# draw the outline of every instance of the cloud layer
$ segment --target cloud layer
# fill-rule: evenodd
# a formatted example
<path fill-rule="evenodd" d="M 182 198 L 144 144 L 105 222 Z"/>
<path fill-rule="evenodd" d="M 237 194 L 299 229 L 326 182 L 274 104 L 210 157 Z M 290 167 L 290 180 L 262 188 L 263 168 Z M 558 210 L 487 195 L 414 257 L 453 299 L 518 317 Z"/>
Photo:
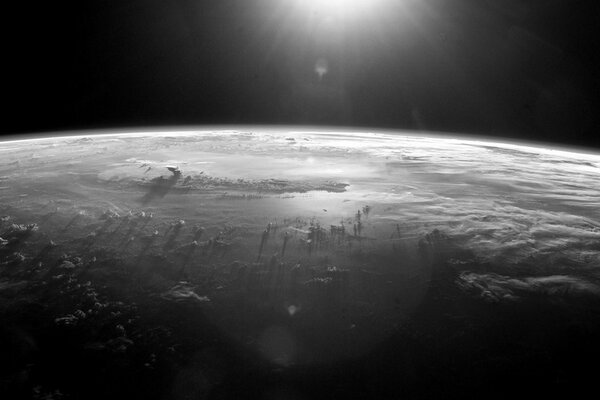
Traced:
<path fill-rule="evenodd" d="M 316 215 L 336 223 L 366 204 L 373 208 L 368 220 L 373 228 L 368 235 L 382 239 L 398 224 L 404 238 L 417 238 L 434 229 L 442 230 L 456 245 L 472 252 L 472 265 L 485 266 L 485 270 L 464 271 L 459 280 L 460 286 L 497 299 L 522 297 L 522 293 L 543 292 L 597 293 L 596 284 L 600 276 L 600 155 L 572 152 L 567 149 L 446 137 L 428 137 L 399 133 L 322 132 L 272 128 L 249 131 L 159 132 L 91 136 L 85 140 L 76 137 L 57 139 L 53 138 L 0 143 L 2 182 L 23 193 L 42 189 L 47 182 L 54 190 L 64 189 L 67 196 L 76 191 L 84 195 L 100 188 L 108 181 L 131 188 L 141 178 L 162 173 L 139 166 L 177 164 L 186 174 L 208 176 L 220 182 L 237 182 L 243 192 L 260 191 L 260 185 L 243 185 L 248 182 L 282 182 L 300 192 L 330 181 L 343 185 L 345 191 L 338 193 L 309 193 L 302 197 L 268 200 L 269 212 L 275 215 Z M 261 212 L 267 201 L 246 203 L 246 210 Z M 15 194 L 4 190 L 6 196 Z"/>

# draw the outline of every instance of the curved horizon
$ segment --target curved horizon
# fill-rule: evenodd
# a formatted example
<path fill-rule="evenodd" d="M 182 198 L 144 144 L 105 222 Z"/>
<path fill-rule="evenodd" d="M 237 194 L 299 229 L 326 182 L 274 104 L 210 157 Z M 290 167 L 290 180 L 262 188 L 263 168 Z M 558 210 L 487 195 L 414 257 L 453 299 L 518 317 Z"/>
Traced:
<path fill-rule="evenodd" d="M 383 134 L 397 136 L 401 135 L 468 142 L 475 144 L 484 143 L 497 146 L 516 146 L 521 148 L 544 149 L 554 152 L 561 152 L 565 154 L 588 155 L 600 155 L 600 148 L 552 141 L 544 141 L 540 139 L 521 139 L 510 137 L 503 138 L 495 135 L 481 135 L 473 133 L 465 133 L 445 131 L 429 131 L 386 128 L 370 128 L 350 126 L 317 125 L 270 124 L 260 125 L 228 124 L 212 125 L 176 125 L 170 126 L 119 128 L 98 128 L 61 130 L 0 136 L 0 144 L 39 140 L 96 137 L 104 137 L 130 135 L 143 136 L 162 134 L 180 134 L 185 135 L 199 133 L 261 131 L 267 133 L 300 133 L 321 134 L 338 133 L 355 134 L 359 133 L 376 135 Z"/>

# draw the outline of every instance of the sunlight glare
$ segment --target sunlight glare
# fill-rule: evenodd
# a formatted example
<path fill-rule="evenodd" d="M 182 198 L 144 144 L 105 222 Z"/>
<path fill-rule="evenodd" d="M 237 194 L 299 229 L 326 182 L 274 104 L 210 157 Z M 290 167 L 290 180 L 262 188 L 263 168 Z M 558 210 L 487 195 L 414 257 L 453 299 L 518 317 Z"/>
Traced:
<path fill-rule="evenodd" d="M 308 7 L 314 12 L 330 15 L 342 15 L 355 14 L 373 6 L 377 3 L 381 3 L 381 0 L 296 0 Z"/>

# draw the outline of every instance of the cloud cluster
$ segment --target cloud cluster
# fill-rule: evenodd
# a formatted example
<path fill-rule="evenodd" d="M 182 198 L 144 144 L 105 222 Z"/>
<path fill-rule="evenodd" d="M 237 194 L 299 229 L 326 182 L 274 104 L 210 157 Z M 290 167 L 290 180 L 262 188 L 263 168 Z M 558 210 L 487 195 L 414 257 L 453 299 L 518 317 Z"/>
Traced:
<path fill-rule="evenodd" d="M 327 190 L 318 194 L 310 193 L 301 198 L 269 202 L 273 214 L 306 213 L 326 214 L 335 222 L 367 203 L 374 208 L 369 218 L 371 225 L 383 226 L 382 231 L 398 225 L 404 238 L 417 238 L 434 229 L 442 231 L 457 245 L 472 253 L 475 263 L 500 276 L 566 277 L 592 282 L 600 277 L 600 190 L 597 184 L 600 173 L 600 155 L 576 153 L 561 149 L 528 146 L 512 143 L 495 143 L 446 137 L 426 137 L 407 134 L 273 130 L 256 129 L 252 132 L 233 131 L 141 133 L 94 137 L 92 141 L 80 142 L 76 138 L 39 140 L 26 143 L 3 143 L 0 147 L 8 156 L 0 166 L 0 173 L 38 190 L 47 173 L 64 171 L 64 166 L 85 159 L 89 173 L 73 176 L 64 184 L 80 183 L 79 192 L 84 194 L 87 186 L 103 185 L 108 181 L 136 182 L 151 175 L 141 166 L 162 164 L 177 160 L 193 178 L 187 184 L 213 185 L 222 191 L 233 191 L 242 196 L 250 192 L 276 192 Z M 245 206 L 248 214 L 265 212 L 260 202 L 248 202 Z M 12 163 L 17 159 L 29 172 L 18 176 Z M 337 183 L 333 190 L 323 182 Z M 56 178 L 46 178 L 56 186 Z M 471 273 L 484 272 L 473 267 Z M 514 281 L 509 286 L 514 296 Z"/>
<path fill-rule="evenodd" d="M 600 286 L 580 278 L 567 275 L 557 275 L 538 277 L 515 278 L 492 273 L 483 274 L 479 274 L 471 272 L 464 272 L 459 275 L 456 283 L 464 290 L 489 302 L 516 301 L 534 295 L 546 295 L 553 299 L 563 297 L 600 296 Z"/>

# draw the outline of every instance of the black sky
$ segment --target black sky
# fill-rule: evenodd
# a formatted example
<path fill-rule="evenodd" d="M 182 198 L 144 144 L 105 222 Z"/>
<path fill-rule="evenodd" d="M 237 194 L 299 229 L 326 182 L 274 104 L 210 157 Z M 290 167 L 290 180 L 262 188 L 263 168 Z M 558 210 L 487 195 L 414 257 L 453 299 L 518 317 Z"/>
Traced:
<path fill-rule="evenodd" d="M 476 133 L 579 144 L 600 147 L 598 109 L 600 88 L 599 62 L 600 8 L 597 1 L 550 0 L 389 0 L 384 11 L 368 15 L 351 15 L 343 20 L 298 6 L 299 0 L 87 0 L 74 2 L 15 2 L 3 8 L 3 94 L 2 133 L 9 134 L 70 129 L 114 128 L 212 124 L 290 124 L 335 125 Z M 327 67 L 321 80 L 314 66 Z"/>

